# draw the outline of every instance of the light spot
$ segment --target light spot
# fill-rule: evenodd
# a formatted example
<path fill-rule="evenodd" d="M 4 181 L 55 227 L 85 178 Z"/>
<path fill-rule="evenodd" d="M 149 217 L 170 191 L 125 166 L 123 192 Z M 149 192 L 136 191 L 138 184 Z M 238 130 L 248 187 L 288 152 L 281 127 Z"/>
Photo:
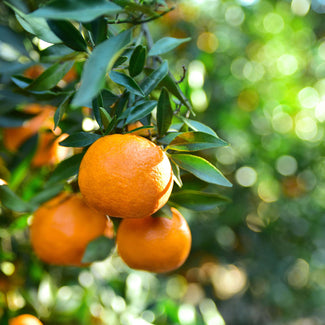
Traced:
<path fill-rule="evenodd" d="M 191 94 L 190 96 L 192 104 L 193 104 L 193 109 L 197 112 L 203 112 L 206 110 L 208 106 L 208 102 L 206 94 L 204 90 L 202 89 L 194 89 Z"/>
<path fill-rule="evenodd" d="M 317 124 L 315 120 L 311 117 L 307 116 L 302 116 L 298 115 L 296 118 L 296 122 L 295 131 L 298 137 L 302 139 L 302 140 L 313 141 L 316 136 L 317 136 L 318 130 Z"/>
<path fill-rule="evenodd" d="M 190 62 L 188 69 L 188 82 L 190 87 L 193 88 L 202 88 L 204 84 L 205 71 L 205 67 L 203 63 L 201 61 L 197 60 Z"/>
<path fill-rule="evenodd" d="M 276 180 L 270 179 L 268 180 L 264 180 L 259 183 L 258 188 L 258 194 L 261 199 L 265 202 L 269 203 L 277 201 L 279 196 L 279 185 Z"/>
<path fill-rule="evenodd" d="M 79 274 L 78 279 L 80 284 L 84 287 L 88 288 L 92 286 L 94 282 L 94 278 L 91 272 L 87 271 L 83 271 Z"/>
<path fill-rule="evenodd" d="M 319 95 L 316 89 L 312 87 L 304 87 L 298 94 L 298 99 L 300 103 L 303 108 L 312 108 L 316 107 L 319 102 Z"/>
<path fill-rule="evenodd" d="M 267 32 L 274 34 L 280 33 L 284 28 L 284 21 L 282 17 L 279 14 L 271 12 L 272 13 L 269 13 L 264 17 L 263 24 L 264 27 Z"/>
<path fill-rule="evenodd" d="M 210 32 L 204 32 L 200 34 L 197 40 L 197 47 L 201 50 L 207 53 L 214 53 L 217 49 L 219 45 L 219 41 L 216 35 Z"/>
<path fill-rule="evenodd" d="M 218 265 L 214 270 L 212 274 L 212 283 L 216 294 L 219 299 L 225 300 L 230 298 L 244 291 L 246 287 L 247 283 L 247 277 L 246 273 L 243 269 L 231 264 L 229 265 Z"/>
<path fill-rule="evenodd" d="M 280 73 L 284 75 L 291 75 L 297 71 L 298 67 L 298 63 L 296 58 L 294 55 L 286 54 L 282 54 L 277 61 L 277 67 Z"/>
<path fill-rule="evenodd" d="M 288 155 L 284 155 L 280 157 L 279 157 L 276 162 L 276 168 L 279 173 L 285 176 L 289 176 L 294 174 L 297 170 L 298 167 L 296 159 L 293 157 Z"/>
<path fill-rule="evenodd" d="M 112 300 L 111 302 L 111 306 L 113 310 L 117 313 L 120 313 L 124 311 L 126 307 L 126 304 L 123 298 L 119 296 L 115 296 Z"/>
<path fill-rule="evenodd" d="M 225 19 L 228 24 L 234 26 L 238 26 L 242 24 L 245 18 L 245 16 L 244 12 L 241 7 L 232 5 L 234 6 L 232 6 L 228 7 L 225 13 Z"/>
<path fill-rule="evenodd" d="M 195 309 L 192 305 L 186 304 L 184 304 L 180 306 L 178 310 L 178 318 L 181 324 L 193 324 L 195 321 L 196 316 Z"/>
<path fill-rule="evenodd" d="M 236 239 L 235 233 L 234 232 L 230 227 L 226 226 L 221 226 L 220 228 L 219 226 L 216 232 L 216 238 L 219 244 L 225 248 L 230 248 L 234 246 Z"/>
<path fill-rule="evenodd" d="M 308 282 L 309 274 L 309 264 L 303 259 L 299 258 L 289 270 L 287 275 L 288 283 L 293 287 L 297 289 L 300 289 L 306 286 Z"/>
<path fill-rule="evenodd" d="M 323 42 L 322 42 L 318 48 L 318 54 L 321 59 L 325 60 L 325 41 Z"/>
<path fill-rule="evenodd" d="M 11 276 L 15 271 L 15 265 L 13 263 L 9 262 L 2 262 L 0 268 L 3 273 L 7 276 Z"/>
<path fill-rule="evenodd" d="M 249 187 L 253 186 L 256 182 L 257 178 L 257 174 L 255 170 L 251 167 L 246 166 L 240 167 L 236 172 L 235 176 L 237 183 L 244 187 Z"/>
<path fill-rule="evenodd" d="M 224 325 L 226 324 L 223 318 L 219 312 L 215 304 L 212 299 L 205 298 L 201 303 L 200 302 L 199 308 L 203 317 L 205 324 L 210 325 Z"/>
<path fill-rule="evenodd" d="M 325 99 L 321 101 L 317 104 L 317 105 L 315 109 L 315 115 L 316 119 L 320 122 L 324 122 L 325 120 Z"/>
<path fill-rule="evenodd" d="M 304 16 L 309 12 L 310 8 L 310 1 L 308 0 L 292 0 L 291 5 L 291 9 L 293 13 L 299 16 Z"/>
<path fill-rule="evenodd" d="M 275 131 L 279 132 L 279 133 L 283 134 L 287 133 L 291 131 L 293 127 L 293 120 L 289 114 L 284 112 L 279 111 L 272 115 L 272 125 Z"/>

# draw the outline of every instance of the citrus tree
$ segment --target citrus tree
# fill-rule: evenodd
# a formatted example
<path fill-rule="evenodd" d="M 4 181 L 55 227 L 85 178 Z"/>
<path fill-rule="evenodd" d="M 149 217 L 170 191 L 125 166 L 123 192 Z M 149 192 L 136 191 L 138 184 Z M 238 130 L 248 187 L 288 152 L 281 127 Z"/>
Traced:
<path fill-rule="evenodd" d="M 177 211 L 202 211 L 212 209 L 228 200 L 217 191 L 215 186 L 230 187 L 230 183 L 211 161 L 207 150 L 228 145 L 210 127 L 198 121 L 182 85 L 186 75 L 186 67 L 175 76 L 171 71 L 167 58 L 177 47 L 191 40 L 187 37 L 177 38 L 166 35 L 157 39 L 152 36 L 149 26 L 174 9 L 172 5 L 160 0 L 144 1 L 106 0 L 86 1 L 65 0 L 26 2 L 20 1 L 8 1 L 1 4 L 3 13 L 1 29 L 1 102 L 2 150 L 0 175 L 1 224 L 3 244 L 0 251 L 3 289 L 1 314 L 5 320 L 20 313 L 23 307 L 29 312 L 36 313 L 48 324 L 70 322 L 84 324 L 120 324 L 120 310 L 126 307 L 122 296 L 127 297 L 132 308 L 131 316 L 122 322 L 129 324 L 135 319 L 152 321 L 152 314 L 158 323 L 175 322 L 175 304 L 167 300 L 158 302 L 144 294 L 157 287 L 151 275 L 145 275 L 147 286 L 138 297 L 119 255 L 129 267 L 154 272 L 167 272 L 180 267 L 188 256 L 191 244 L 191 234 L 185 218 Z M 78 268 L 62 268 L 63 265 L 90 267 L 90 271 Z M 155 310 L 143 315 L 150 302 Z M 78 280 L 83 289 L 74 285 Z"/>

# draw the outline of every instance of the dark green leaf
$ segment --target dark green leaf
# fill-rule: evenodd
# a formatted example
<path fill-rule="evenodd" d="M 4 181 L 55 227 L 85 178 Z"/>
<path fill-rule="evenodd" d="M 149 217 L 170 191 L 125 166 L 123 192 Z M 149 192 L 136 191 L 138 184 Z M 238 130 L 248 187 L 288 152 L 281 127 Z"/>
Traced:
<path fill-rule="evenodd" d="M 191 38 L 185 38 L 181 39 L 170 37 L 165 37 L 159 40 L 153 45 L 148 54 L 150 56 L 160 55 L 168 52 L 172 50 L 182 44 L 191 40 Z"/>
<path fill-rule="evenodd" d="M 32 82 L 33 80 L 26 77 L 17 75 L 18 76 L 13 76 L 11 79 L 14 83 L 15 84 L 20 88 L 24 89 L 29 86 Z"/>
<path fill-rule="evenodd" d="M 157 121 L 158 135 L 161 136 L 165 134 L 168 130 L 171 124 L 173 116 L 173 109 L 172 109 L 169 97 L 168 91 L 164 88 L 163 88 L 160 95 L 157 106 Z"/>
<path fill-rule="evenodd" d="M 160 209 L 152 215 L 152 217 L 157 218 L 157 217 L 161 217 L 165 218 L 172 219 L 173 216 L 170 206 L 168 206 L 167 204 L 165 205 Z"/>
<path fill-rule="evenodd" d="M 202 123 L 201 122 L 189 119 L 186 118 L 182 116 L 178 116 L 188 127 L 194 131 L 198 131 L 202 132 L 207 133 L 213 136 L 218 137 L 214 130 Z"/>
<path fill-rule="evenodd" d="M 67 108 L 69 106 L 71 95 L 68 95 L 60 104 L 56 110 L 56 111 L 54 115 L 54 130 L 55 130 L 59 123 Z"/>
<path fill-rule="evenodd" d="M 174 177 L 174 179 L 177 185 L 181 188 L 183 185 L 183 184 L 180 174 L 180 169 L 178 165 L 177 165 L 172 161 L 170 161 L 171 164 Z"/>
<path fill-rule="evenodd" d="M 28 32 L 47 42 L 55 44 L 55 43 L 59 43 L 61 42 L 59 38 L 52 32 L 47 23 L 45 19 L 42 18 L 32 17 L 29 15 L 24 14 L 24 13 L 9 3 L 5 2 L 11 9 L 15 11 L 16 17 L 19 22 L 24 29 Z"/>
<path fill-rule="evenodd" d="M 107 129 L 109 125 L 112 120 L 112 119 L 108 112 L 102 107 L 100 107 L 99 110 L 100 110 L 101 120 L 105 130 Z"/>
<path fill-rule="evenodd" d="M 113 66 L 113 68 L 117 68 L 118 67 L 128 60 L 128 57 L 124 56 L 120 56 L 115 62 Z"/>
<path fill-rule="evenodd" d="M 119 72 L 113 71 L 111 71 L 109 75 L 110 75 L 111 80 L 116 83 L 125 87 L 129 92 L 134 93 L 134 94 L 139 96 L 144 97 L 144 94 L 142 90 L 135 80 L 125 74 Z"/>
<path fill-rule="evenodd" d="M 10 209 L 17 212 L 30 212 L 34 209 L 33 208 L 30 204 L 24 201 L 19 197 L 6 185 L 1 185 L 0 188 L 0 202 L 9 209 Z"/>
<path fill-rule="evenodd" d="M 87 46 L 86 42 L 78 30 L 75 28 L 71 22 L 62 20 L 48 20 L 48 24 L 52 31 L 62 40 L 65 45 L 76 51 L 87 51 Z"/>
<path fill-rule="evenodd" d="M 47 69 L 37 78 L 29 85 L 27 89 L 29 90 L 36 91 L 41 91 L 50 89 L 57 85 L 57 84 L 66 74 L 71 68 L 72 67 L 74 62 L 72 61 L 66 61 L 68 62 L 60 63 L 56 63 Z"/>
<path fill-rule="evenodd" d="M 101 115 L 100 111 L 100 107 L 104 107 L 103 100 L 101 93 L 99 93 L 92 101 L 92 105 L 93 113 L 98 124 L 101 128 L 103 126 L 102 123 Z"/>
<path fill-rule="evenodd" d="M 95 44 L 97 45 L 107 39 L 107 25 L 106 21 L 104 17 L 98 17 L 98 18 L 90 22 L 90 25 L 92 34 L 92 38 Z"/>
<path fill-rule="evenodd" d="M 106 258 L 114 247 L 115 245 L 115 241 L 104 236 L 100 236 L 89 243 L 84 254 L 82 259 L 82 263 L 90 263 L 96 261 L 102 260 Z"/>
<path fill-rule="evenodd" d="M 146 60 L 146 54 L 147 52 L 145 47 L 141 45 L 138 45 L 134 50 L 131 56 L 130 61 L 129 68 L 129 72 L 131 77 L 134 77 L 141 73 L 144 67 Z"/>
<path fill-rule="evenodd" d="M 61 181 L 66 180 L 71 177 L 78 174 L 80 164 L 82 159 L 84 155 L 83 153 L 80 153 L 66 159 L 61 162 L 60 163 L 56 168 L 52 174 L 49 180 L 48 185 L 56 183 Z"/>
<path fill-rule="evenodd" d="M 75 133 L 71 135 L 67 138 L 59 143 L 61 146 L 72 147 L 84 147 L 90 145 L 101 137 L 100 135 L 92 133 L 84 132 L 78 132 L 80 133 Z"/>
<path fill-rule="evenodd" d="M 157 103 L 156 101 L 147 101 L 143 103 L 133 107 L 132 106 L 130 112 L 128 115 L 126 119 L 125 125 L 128 124 L 135 122 L 151 113 L 154 108 L 156 107 Z"/>
<path fill-rule="evenodd" d="M 191 113 L 194 115 L 195 115 L 193 111 L 190 103 L 186 97 L 183 93 L 179 86 L 176 82 L 172 77 L 171 75 L 167 74 L 163 80 L 161 82 L 159 86 L 162 87 L 166 87 L 167 90 L 172 94 L 185 106 L 190 109 Z"/>
<path fill-rule="evenodd" d="M 64 56 L 65 56 L 75 52 L 74 51 L 66 46 L 62 44 L 57 44 L 50 46 L 42 51 L 40 53 L 42 62 L 51 62 L 59 60 Z"/>
<path fill-rule="evenodd" d="M 174 162 L 181 168 L 191 173 L 197 177 L 209 183 L 230 187 L 233 186 L 222 174 L 216 167 L 206 160 L 200 157 L 188 154 L 174 154 L 170 156 Z"/>
<path fill-rule="evenodd" d="M 84 67 L 81 80 L 81 85 L 72 103 L 72 105 L 76 107 L 81 106 L 93 99 L 103 87 L 105 82 L 105 76 L 108 70 L 113 66 L 114 62 L 126 45 L 128 45 L 131 40 L 131 30 L 127 30 L 103 42 L 96 47 L 90 56 Z"/>
<path fill-rule="evenodd" d="M 118 13 L 121 9 L 121 7 L 110 1 L 100 0 L 63 0 L 55 0 L 49 2 L 44 6 L 31 13 L 30 16 L 37 17 L 41 17 L 53 19 L 70 19 L 83 22 L 88 22 L 93 20 L 103 15 L 113 14 Z"/>
<path fill-rule="evenodd" d="M 160 143 L 164 145 L 169 145 L 177 136 L 182 134 L 182 132 L 172 132 L 168 133 L 165 137 L 159 139 L 159 143 Z"/>
<path fill-rule="evenodd" d="M 116 126 L 118 121 L 116 115 L 114 115 L 114 116 L 109 124 L 106 128 L 105 131 L 105 135 L 108 135 Z"/>
<path fill-rule="evenodd" d="M 52 198 L 58 194 L 63 191 L 64 188 L 62 184 L 58 184 L 56 185 L 52 185 L 49 187 L 44 189 L 38 194 L 34 196 L 33 197 L 30 201 L 30 203 L 36 206 L 41 204 L 47 201 Z"/>
<path fill-rule="evenodd" d="M 192 131 L 190 132 L 184 132 L 179 135 L 168 145 L 167 149 L 179 151 L 195 151 L 214 148 L 227 145 L 228 144 L 216 136 L 209 134 L 201 132 L 196 132 Z"/>
<path fill-rule="evenodd" d="M 146 96 L 150 94 L 152 90 L 158 86 L 158 85 L 164 78 L 168 73 L 168 62 L 165 60 L 160 66 L 158 69 L 153 71 L 144 81 L 141 86 L 142 89 Z"/>
<path fill-rule="evenodd" d="M 214 208 L 226 202 L 229 202 L 229 199 L 216 193 L 209 193 L 197 191 L 189 190 L 185 190 L 174 193 L 170 196 L 170 203 L 172 204 L 174 203 L 180 206 L 196 211 L 200 211 L 209 210 Z"/>

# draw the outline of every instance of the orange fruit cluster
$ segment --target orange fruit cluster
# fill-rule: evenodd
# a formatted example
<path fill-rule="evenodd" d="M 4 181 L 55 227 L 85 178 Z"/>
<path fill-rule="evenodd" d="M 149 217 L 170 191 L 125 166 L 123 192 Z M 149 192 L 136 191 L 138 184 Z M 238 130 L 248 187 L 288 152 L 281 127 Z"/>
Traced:
<path fill-rule="evenodd" d="M 113 238 L 113 229 L 111 223 L 108 231 L 106 216 L 122 218 L 117 231 L 116 244 L 120 256 L 129 267 L 158 273 L 171 271 L 181 266 L 185 261 L 189 254 L 191 246 L 191 232 L 185 219 L 176 209 L 172 208 L 172 218 L 151 216 L 158 210 L 166 204 L 169 199 L 173 185 L 173 175 L 171 165 L 167 156 L 161 148 L 146 138 L 131 134 L 115 134 L 101 137 L 89 147 L 81 162 L 78 180 L 81 194 L 73 194 L 63 193 L 42 205 L 35 213 L 30 230 L 31 242 L 37 256 L 44 261 L 51 264 L 82 266 L 82 258 L 89 242 L 102 235 Z"/>

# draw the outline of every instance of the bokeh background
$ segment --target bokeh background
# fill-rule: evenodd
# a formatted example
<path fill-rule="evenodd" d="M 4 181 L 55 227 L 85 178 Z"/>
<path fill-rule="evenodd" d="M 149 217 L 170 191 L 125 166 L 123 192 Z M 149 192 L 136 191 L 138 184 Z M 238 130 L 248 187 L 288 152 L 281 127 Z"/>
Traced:
<path fill-rule="evenodd" d="M 186 72 L 181 87 L 192 103 L 198 119 L 213 128 L 230 146 L 204 152 L 233 183 L 231 190 L 215 187 L 216 191 L 229 197 L 232 201 L 209 212 L 181 211 L 189 222 L 193 237 L 192 252 L 186 264 L 176 272 L 164 275 L 129 270 L 115 253 L 108 259 L 85 268 L 50 267 L 42 263 L 30 252 L 27 226 L 30 215 L 9 214 L 3 207 L 0 222 L 0 317 L 26 312 L 39 315 L 45 324 L 154 324 L 211 325 L 268 324 L 319 325 L 325 323 L 325 166 L 324 149 L 325 93 L 325 3 L 321 0 L 294 0 L 290 1 L 244 0 L 232 1 L 210 0 L 189 0 L 169 3 L 177 8 L 158 21 L 148 24 L 155 40 L 164 36 L 191 37 L 191 41 L 165 56 L 177 80 L 181 78 L 185 66 Z M 6 78 L 10 61 L 16 60 L 21 53 L 0 37 L 0 48 L 2 83 Z M 18 179 L 22 168 L 2 163 L 1 173 L 14 172 Z M 0 24 L 14 26 L 13 19 L 1 15 Z M 25 188 L 21 195 L 27 197 L 32 190 Z M 6 109 L 3 92 L 0 109 Z M 9 15 L 9 11 L 1 4 L 0 10 Z M 7 156 L 4 150 L 1 155 L 4 162 Z M 43 178 L 34 176 L 34 184 Z"/>

